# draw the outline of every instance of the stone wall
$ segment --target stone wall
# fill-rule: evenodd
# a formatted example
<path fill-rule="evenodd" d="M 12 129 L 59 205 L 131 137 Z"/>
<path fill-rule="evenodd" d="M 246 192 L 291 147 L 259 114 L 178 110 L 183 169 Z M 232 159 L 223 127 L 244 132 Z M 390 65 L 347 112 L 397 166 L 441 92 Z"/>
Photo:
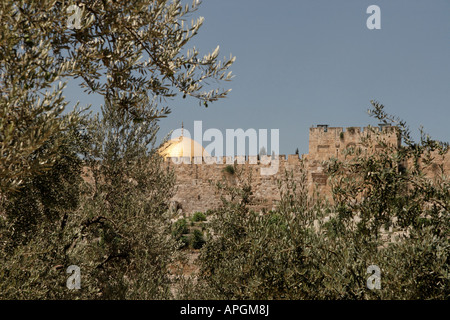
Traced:
<path fill-rule="evenodd" d="M 289 155 L 288 159 L 283 155 L 278 157 L 278 169 L 276 173 L 272 175 L 261 175 L 261 169 L 269 169 L 270 165 L 261 163 L 259 160 L 251 161 L 246 157 L 244 164 L 239 164 L 224 160 L 218 164 L 207 164 L 204 160 L 201 164 L 189 163 L 174 164 L 171 158 L 166 159 L 166 167 L 175 169 L 176 180 L 176 195 L 172 198 L 183 211 L 188 214 L 198 211 L 204 211 L 215 208 L 221 204 L 220 193 L 215 183 L 222 181 L 232 185 L 238 186 L 243 184 L 237 177 L 237 172 L 242 172 L 238 175 L 243 179 L 250 177 L 253 195 L 253 209 L 258 210 L 264 208 L 271 210 L 280 199 L 278 187 L 278 179 L 282 178 L 286 169 L 294 172 L 294 179 L 300 180 L 300 158 L 296 155 Z M 227 166 L 232 166 L 235 171 L 234 175 L 226 170 Z"/>
<path fill-rule="evenodd" d="M 395 127 L 386 126 L 378 128 L 376 127 L 366 127 L 362 128 L 356 127 L 349 127 L 344 129 L 343 127 L 329 127 L 325 125 L 310 128 L 309 141 L 309 157 L 313 159 L 324 160 L 334 157 L 339 159 L 343 157 L 343 150 L 351 147 L 360 148 L 362 152 L 372 152 L 382 147 L 377 143 L 371 144 L 372 148 L 369 148 L 362 142 L 370 137 L 378 139 L 387 144 L 394 146 L 400 146 L 400 138 Z"/>
<path fill-rule="evenodd" d="M 236 176 L 227 172 L 226 167 L 232 165 L 238 171 L 242 170 L 245 177 L 251 172 L 251 184 L 254 198 L 252 209 L 257 210 L 273 210 L 280 199 L 278 180 L 283 179 L 286 171 L 293 173 L 294 182 L 301 183 L 302 179 L 302 165 L 306 176 L 307 189 L 311 195 L 314 189 L 326 197 L 331 197 L 331 192 L 323 166 L 323 162 L 333 157 L 339 159 L 346 158 L 345 149 L 354 147 L 363 152 L 381 152 L 383 145 L 400 146 L 400 138 L 395 127 L 367 127 L 363 128 L 355 127 L 344 128 L 338 127 L 319 126 L 310 128 L 309 143 L 309 153 L 300 157 L 296 155 L 278 155 L 278 169 L 274 175 L 261 175 L 261 169 L 266 170 L 271 166 L 255 157 L 242 157 L 217 159 L 213 157 L 185 159 L 171 158 L 166 159 L 167 168 L 174 168 L 177 179 L 175 195 L 172 200 L 186 215 L 198 211 L 204 211 L 218 207 L 221 203 L 220 194 L 217 189 L 216 183 L 223 180 L 236 185 L 240 184 Z M 450 172 L 450 155 L 439 156 L 434 154 L 437 164 L 431 166 L 425 170 L 430 175 L 436 175 L 441 164 L 447 172 Z"/>

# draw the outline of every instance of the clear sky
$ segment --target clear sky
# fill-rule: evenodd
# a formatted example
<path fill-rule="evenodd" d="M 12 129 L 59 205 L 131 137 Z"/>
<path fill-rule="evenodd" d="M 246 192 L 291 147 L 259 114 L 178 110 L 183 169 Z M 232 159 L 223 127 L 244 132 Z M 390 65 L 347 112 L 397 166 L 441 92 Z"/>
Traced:
<path fill-rule="evenodd" d="M 311 125 L 324 124 L 341 127 L 377 125 L 377 121 L 368 116 L 367 111 L 372 99 L 385 105 L 386 111 L 407 121 L 414 133 L 421 124 L 434 139 L 450 141 L 450 0 L 277 0 L 205 0 L 194 16 L 205 16 L 205 22 L 192 44 L 204 55 L 220 45 L 220 57 L 233 55 L 237 58 L 231 69 L 236 76 L 232 82 L 224 83 L 225 88 L 233 88 L 228 98 L 211 104 L 207 109 L 200 107 L 196 99 L 177 99 L 168 102 L 173 114 L 160 122 L 160 139 L 171 130 L 181 127 L 181 120 L 192 135 L 195 120 L 203 120 L 203 129 L 218 128 L 225 134 L 225 129 L 280 129 L 280 154 L 293 154 L 297 147 L 301 153 L 308 153 L 308 136 Z M 93 110 L 98 112 L 102 100 L 87 96 L 72 83 L 66 91 L 66 97 L 70 100 L 93 104 Z M 381 7 L 381 30 L 369 30 L 365 23 L 370 16 L 366 11 L 371 4 Z"/>

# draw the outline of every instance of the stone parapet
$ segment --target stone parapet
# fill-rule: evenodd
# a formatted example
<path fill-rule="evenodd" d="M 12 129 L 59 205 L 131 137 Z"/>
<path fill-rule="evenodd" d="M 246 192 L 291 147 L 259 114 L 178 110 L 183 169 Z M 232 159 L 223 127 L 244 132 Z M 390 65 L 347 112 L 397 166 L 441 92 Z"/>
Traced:
<path fill-rule="evenodd" d="M 396 127 L 387 126 L 373 127 L 330 127 L 326 125 L 320 125 L 309 129 L 309 153 L 301 156 L 297 154 L 272 156 L 201 157 L 181 158 L 167 158 L 165 162 L 167 166 L 174 169 L 177 178 L 176 187 L 176 193 L 173 199 L 180 205 L 185 213 L 189 214 L 198 211 L 204 211 L 215 208 L 221 205 L 221 199 L 216 187 L 216 182 L 225 180 L 233 185 L 239 186 L 239 182 L 232 170 L 226 168 L 231 165 L 245 173 L 251 173 L 251 184 L 253 195 L 253 203 L 251 208 L 255 210 L 272 210 L 280 200 L 279 183 L 284 177 L 285 171 L 291 172 L 295 182 L 304 184 L 303 173 L 306 177 L 307 189 L 312 194 L 314 190 L 326 197 L 331 198 L 331 190 L 323 163 L 331 158 L 342 159 L 347 156 L 344 151 L 350 148 L 359 148 L 363 152 L 382 152 L 383 144 L 399 148 L 401 140 Z M 425 169 L 428 174 L 436 176 L 442 169 L 448 173 L 450 169 L 450 155 L 441 156 L 434 153 L 437 160 L 435 164 Z M 268 169 L 275 163 L 277 168 L 272 172 Z M 372 144 L 369 145 L 365 140 L 370 140 Z"/>

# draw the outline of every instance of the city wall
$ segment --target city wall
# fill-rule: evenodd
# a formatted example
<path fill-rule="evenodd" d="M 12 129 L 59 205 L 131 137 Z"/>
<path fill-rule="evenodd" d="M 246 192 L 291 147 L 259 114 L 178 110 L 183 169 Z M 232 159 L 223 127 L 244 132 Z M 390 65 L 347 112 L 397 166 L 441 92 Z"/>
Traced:
<path fill-rule="evenodd" d="M 346 128 L 338 127 L 329 127 L 325 125 L 310 128 L 309 137 L 309 153 L 304 155 L 280 155 L 276 158 L 271 159 L 273 168 L 276 163 L 278 170 L 273 174 L 261 174 L 264 170 L 268 170 L 271 165 L 261 159 L 254 157 L 216 158 L 212 157 L 202 158 L 166 158 L 166 166 L 175 170 L 176 180 L 176 191 L 172 201 L 173 209 L 188 215 L 197 211 L 204 211 L 215 208 L 221 205 L 221 195 L 216 186 L 216 182 L 225 181 L 230 184 L 240 185 L 239 179 L 226 168 L 231 165 L 238 171 L 242 171 L 241 177 L 246 177 L 251 173 L 251 185 L 253 194 L 252 209 L 257 210 L 273 210 L 280 199 L 279 185 L 278 180 L 285 178 L 285 171 L 292 172 L 294 181 L 298 184 L 306 183 L 306 187 L 311 196 L 315 190 L 326 198 L 331 198 L 331 191 L 323 162 L 331 158 L 342 159 L 350 157 L 346 152 L 349 148 L 356 148 L 358 152 L 365 153 L 382 152 L 386 146 L 400 146 L 400 138 L 395 127 L 350 127 Z M 430 174 L 438 174 L 441 165 L 446 172 L 450 172 L 450 154 L 441 157 L 436 154 L 435 163 L 425 171 Z M 306 175 L 306 180 L 302 178 Z"/>

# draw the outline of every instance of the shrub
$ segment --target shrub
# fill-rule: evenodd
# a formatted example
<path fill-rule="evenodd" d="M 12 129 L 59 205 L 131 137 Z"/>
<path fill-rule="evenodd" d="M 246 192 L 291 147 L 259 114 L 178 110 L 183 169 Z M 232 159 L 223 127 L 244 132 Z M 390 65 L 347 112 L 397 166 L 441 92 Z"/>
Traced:
<path fill-rule="evenodd" d="M 192 218 L 192 221 L 195 222 L 206 221 L 207 219 L 206 220 L 206 215 L 204 213 L 200 212 L 195 212 Z"/>
<path fill-rule="evenodd" d="M 203 233 L 199 230 L 195 229 L 192 234 L 190 238 L 190 244 L 193 249 L 199 249 L 203 247 L 203 245 L 207 242 L 204 240 Z"/>
<path fill-rule="evenodd" d="M 181 236 L 180 240 L 182 244 L 181 248 L 184 248 L 188 246 L 189 244 L 189 237 L 186 235 L 182 235 L 184 236 Z"/>
<path fill-rule="evenodd" d="M 399 127 L 406 142 L 403 147 L 386 146 L 383 152 L 372 154 L 357 154 L 354 158 L 343 161 L 328 161 L 327 172 L 330 176 L 334 203 L 330 204 L 310 198 L 305 190 L 305 184 L 292 181 L 292 172 L 280 184 L 280 199 L 277 209 L 265 215 L 253 212 L 248 207 L 251 191 L 248 185 L 231 185 L 221 188 L 229 192 L 229 197 L 222 197 L 223 206 L 217 209 L 208 225 L 211 236 L 201 250 L 198 262 L 201 270 L 198 279 L 197 298 L 238 300 L 303 299 L 448 299 L 450 284 L 449 270 L 450 244 L 449 234 L 450 182 L 444 173 L 439 180 L 431 181 L 425 178 L 419 161 L 431 151 L 448 152 L 448 145 L 434 141 L 423 135 L 420 144 L 414 143 L 402 121 Z M 381 273 L 381 290 L 370 290 L 367 285 L 369 277 L 367 270 L 370 265 L 379 266 Z M 381 106 L 374 104 L 374 112 L 378 119 L 389 121 Z M 397 163 L 417 163 L 415 167 L 399 169 Z M 395 240 L 387 231 L 390 227 L 394 231 Z M 306 172 L 302 171 L 301 181 L 306 181 Z"/>
<path fill-rule="evenodd" d="M 177 221 L 172 225 L 172 234 L 175 239 L 178 240 L 185 234 L 187 234 L 189 231 L 186 219 L 181 219 Z"/>
<path fill-rule="evenodd" d="M 217 58 L 219 47 L 208 57 L 197 59 L 198 52 L 194 49 L 190 55 L 173 54 L 184 48 L 202 25 L 202 19 L 193 19 L 190 26 L 179 28 L 180 19 L 196 11 L 199 3 L 183 8 L 180 1 L 134 1 L 132 6 L 119 1 L 90 1 L 85 3 L 92 17 L 108 15 L 108 20 L 93 19 L 83 36 L 77 32 L 67 32 L 66 1 L 47 0 L 23 2 L 2 0 L 0 14 L 1 25 L 0 88 L 0 299 L 162 299 L 171 297 L 171 280 L 168 267 L 176 253 L 177 244 L 172 237 L 168 211 L 174 180 L 172 170 L 166 170 L 163 160 L 156 151 L 157 119 L 166 117 L 171 111 L 168 107 L 160 107 L 156 100 L 172 97 L 179 93 L 199 99 L 204 105 L 226 96 L 229 90 L 204 91 L 198 84 L 208 79 L 231 80 L 231 75 L 222 74 L 233 64 L 234 57 L 221 62 Z M 51 89 L 57 78 L 76 79 L 82 76 L 81 87 L 104 98 L 100 113 L 84 123 L 78 111 L 63 115 L 63 110 L 70 102 L 62 95 L 65 83 Z M 67 291 L 65 268 L 71 264 L 79 266 L 83 275 L 82 290 Z M 89 32 L 112 27 L 115 33 L 102 33 L 102 43 L 85 45 Z M 105 59 L 98 58 L 121 38 L 121 55 L 112 53 Z M 122 17 L 130 15 L 153 28 L 143 28 L 141 23 L 131 25 Z M 148 62 L 136 58 L 144 52 L 158 56 Z M 81 174 L 86 170 L 89 175 L 89 183 L 83 182 Z M 183 65 L 193 66 L 190 71 L 184 70 Z"/>
<path fill-rule="evenodd" d="M 235 174 L 235 169 L 233 165 L 227 165 L 224 169 L 225 172 L 230 174 L 233 175 Z"/>

